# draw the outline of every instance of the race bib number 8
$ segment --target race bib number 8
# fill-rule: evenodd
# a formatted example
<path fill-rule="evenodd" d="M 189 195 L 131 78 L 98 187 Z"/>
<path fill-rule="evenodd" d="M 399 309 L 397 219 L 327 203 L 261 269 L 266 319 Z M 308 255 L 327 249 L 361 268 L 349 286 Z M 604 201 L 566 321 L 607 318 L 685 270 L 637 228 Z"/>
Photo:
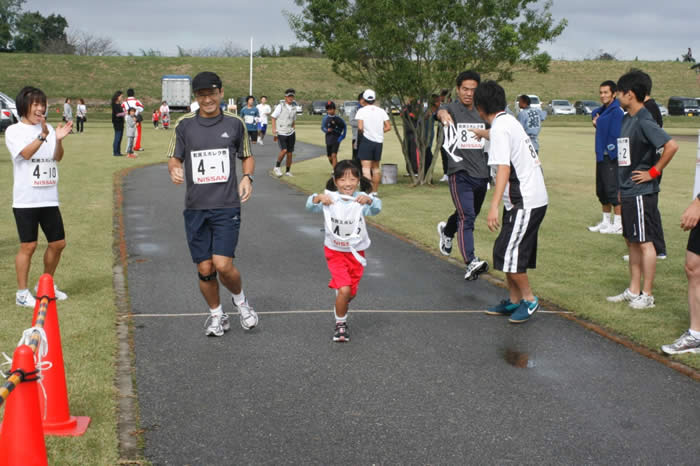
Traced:
<path fill-rule="evenodd" d="M 485 125 L 482 123 L 457 123 L 458 142 L 457 149 L 483 149 L 485 141 L 482 137 L 479 141 L 471 130 L 474 129 L 485 129 Z"/>
<path fill-rule="evenodd" d="M 52 159 L 31 159 L 32 167 L 30 181 L 31 187 L 52 187 L 57 185 L 58 181 L 58 171 L 56 162 Z"/>
<path fill-rule="evenodd" d="M 227 147 L 223 149 L 217 149 L 194 151 L 190 152 L 192 177 L 194 184 L 200 184 L 223 183 L 229 181 L 230 171 L 230 166 L 229 151 Z"/>
<path fill-rule="evenodd" d="M 618 166 L 626 167 L 631 165 L 631 160 L 630 151 L 629 138 L 617 138 L 618 150 Z"/>

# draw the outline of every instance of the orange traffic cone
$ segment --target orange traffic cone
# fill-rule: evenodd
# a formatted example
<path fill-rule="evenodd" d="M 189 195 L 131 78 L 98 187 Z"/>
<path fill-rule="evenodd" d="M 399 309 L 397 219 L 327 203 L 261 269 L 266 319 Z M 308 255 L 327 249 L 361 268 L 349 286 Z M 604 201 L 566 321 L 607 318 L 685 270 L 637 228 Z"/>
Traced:
<path fill-rule="evenodd" d="M 0 433 L 0 466 L 48 465 L 40 412 L 36 375 L 26 375 L 27 379 L 19 384 L 12 392 L 6 402 L 5 412 Z M 20 345 L 15 351 L 13 356 L 12 371 L 21 370 L 26 374 L 30 374 L 35 371 L 34 355 L 32 349 L 26 345 Z"/>
<path fill-rule="evenodd" d="M 37 293 L 37 304 L 44 295 L 50 299 L 48 306 L 44 327 L 49 346 L 47 355 L 42 360 L 52 362 L 52 367 L 42 372 L 42 383 L 47 396 L 45 401 L 43 395 L 39 397 L 42 410 L 45 415 L 43 419 L 43 430 L 46 435 L 67 436 L 80 436 L 84 434 L 90 421 L 89 417 L 70 416 L 68 400 L 61 340 L 53 280 L 50 274 L 43 274 L 40 278 Z M 32 325 L 35 325 L 38 313 L 38 305 L 36 306 Z"/>

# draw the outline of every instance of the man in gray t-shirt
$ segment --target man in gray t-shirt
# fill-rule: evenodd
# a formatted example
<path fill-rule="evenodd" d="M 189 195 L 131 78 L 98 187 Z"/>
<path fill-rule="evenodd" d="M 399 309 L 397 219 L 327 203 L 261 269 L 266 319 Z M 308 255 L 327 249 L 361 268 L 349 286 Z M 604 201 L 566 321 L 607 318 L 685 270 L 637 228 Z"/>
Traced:
<path fill-rule="evenodd" d="M 210 316 L 207 320 L 205 334 L 209 336 L 222 336 L 230 327 L 229 320 L 220 303 L 218 273 L 222 284 L 231 292 L 235 310 L 240 313 L 240 323 L 247 331 L 258 324 L 258 316 L 248 302 L 242 289 L 241 274 L 233 263 L 240 225 L 241 204 L 251 197 L 255 162 L 251 153 L 245 124 L 239 117 L 231 113 L 221 111 L 219 104 L 223 97 L 222 81 L 215 73 L 201 72 L 193 79 L 192 86 L 199 108 L 178 120 L 169 149 L 168 169 L 173 183 L 186 185 L 184 218 L 187 240 L 193 262 L 197 264 L 200 290 L 210 310 Z M 236 159 L 241 159 L 242 173 L 240 184 L 237 178 Z"/>
<path fill-rule="evenodd" d="M 658 126 L 642 103 L 647 92 L 644 75 L 638 71 L 631 71 L 621 77 L 617 84 L 617 97 L 621 106 L 627 113 L 623 120 L 620 135 L 617 141 L 618 176 L 622 218 L 623 235 L 627 243 L 629 251 L 630 285 L 623 293 L 606 298 L 610 302 L 628 302 L 631 307 L 637 309 L 646 309 L 656 306 L 652 292 L 657 258 L 653 242 L 659 235 L 661 224 L 658 208 L 658 178 L 663 170 L 678 150 L 678 145 Z M 657 150 L 663 148 L 663 156 L 655 163 Z M 643 286 L 639 287 L 642 279 Z"/>
<path fill-rule="evenodd" d="M 475 255 L 473 233 L 475 220 L 481 209 L 487 190 L 489 175 L 489 170 L 484 149 L 485 139 L 476 136 L 474 130 L 486 130 L 486 125 L 473 104 L 473 94 L 480 82 L 480 75 L 474 71 L 465 71 L 458 76 L 456 81 L 458 100 L 441 107 L 435 117 L 446 127 L 454 126 L 457 138 L 453 153 L 448 155 L 447 173 L 449 186 L 456 212 L 445 222 L 438 223 L 438 232 L 440 236 L 440 251 L 445 255 L 449 255 L 451 251 L 452 237 L 457 233 L 459 248 L 466 265 L 465 280 L 476 280 L 481 273 L 488 271 L 488 263 Z"/>

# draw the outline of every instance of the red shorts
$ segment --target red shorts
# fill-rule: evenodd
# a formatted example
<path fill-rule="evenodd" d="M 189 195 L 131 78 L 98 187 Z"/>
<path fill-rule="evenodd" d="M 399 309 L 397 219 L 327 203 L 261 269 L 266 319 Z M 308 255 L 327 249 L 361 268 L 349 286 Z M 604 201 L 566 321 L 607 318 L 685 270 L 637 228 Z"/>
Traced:
<path fill-rule="evenodd" d="M 364 268 L 355 258 L 351 252 L 343 252 L 330 249 L 324 246 L 324 251 L 328 267 L 331 275 L 331 279 L 328 286 L 333 289 L 338 289 L 344 286 L 351 286 L 351 296 L 356 296 L 358 286 L 363 274 Z M 358 251 L 359 254 L 364 257 L 364 251 Z"/>

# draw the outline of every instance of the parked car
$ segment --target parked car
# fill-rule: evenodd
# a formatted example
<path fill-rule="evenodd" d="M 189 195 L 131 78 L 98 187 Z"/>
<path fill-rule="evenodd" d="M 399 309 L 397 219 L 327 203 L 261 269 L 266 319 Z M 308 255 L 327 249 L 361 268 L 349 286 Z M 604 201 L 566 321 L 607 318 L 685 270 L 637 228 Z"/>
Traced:
<path fill-rule="evenodd" d="M 326 108 L 325 108 L 327 101 L 315 100 L 317 101 L 313 101 L 311 105 L 309 110 L 309 114 L 314 115 L 324 115 L 326 112 Z"/>
<path fill-rule="evenodd" d="M 359 107 L 359 102 L 357 101 L 344 101 L 344 102 L 341 109 L 342 114 L 348 117 L 353 116 Z"/>
<path fill-rule="evenodd" d="M 402 106 L 399 97 L 393 97 L 387 101 L 383 101 L 383 107 L 387 113 L 390 113 L 396 115 L 400 115 Z"/>
<path fill-rule="evenodd" d="M 568 100 L 552 100 L 547 108 L 547 112 L 551 115 L 575 115 L 577 110 L 573 107 Z"/>
<path fill-rule="evenodd" d="M 292 106 L 294 106 L 297 114 L 302 114 L 303 112 L 303 106 L 296 101 L 292 101 Z M 285 103 L 285 101 L 284 99 L 280 99 L 279 102 L 281 104 Z"/>
<path fill-rule="evenodd" d="M 6 104 L 6 107 L 10 112 L 12 116 L 12 123 L 17 123 L 20 119 L 17 110 L 15 100 L 4 93 L 0 92 L 0 100 Z"/>
<path fill-rule="evenodd" d="M 4 100 L 0 100 L 0 133 L 4 132 L 7 127 L 13 124 L 13 114 Z"/>
<path fill-rule="evenodd" d="M 659 110 L 662 116 L 662 117 L 669 116 L 669 112 L 667 108 L 667 107 L 657 103 Z"/>
<path fill-rule="evenodd" d="M 695 98 L 674 96 L 669 98 L 668 105 L 668 111 L 670 115 L 700 116 L 700 106 Z"/>
<path fill-rule="evenodd" d="M 575 111 L 576 109 L 576 114 L 585 115 L 591 115 L 592 111 L 601 106 L 600 102 L 592 100 L 585 100 L 581 101 L 576 101 L 574 105 Z"/>

